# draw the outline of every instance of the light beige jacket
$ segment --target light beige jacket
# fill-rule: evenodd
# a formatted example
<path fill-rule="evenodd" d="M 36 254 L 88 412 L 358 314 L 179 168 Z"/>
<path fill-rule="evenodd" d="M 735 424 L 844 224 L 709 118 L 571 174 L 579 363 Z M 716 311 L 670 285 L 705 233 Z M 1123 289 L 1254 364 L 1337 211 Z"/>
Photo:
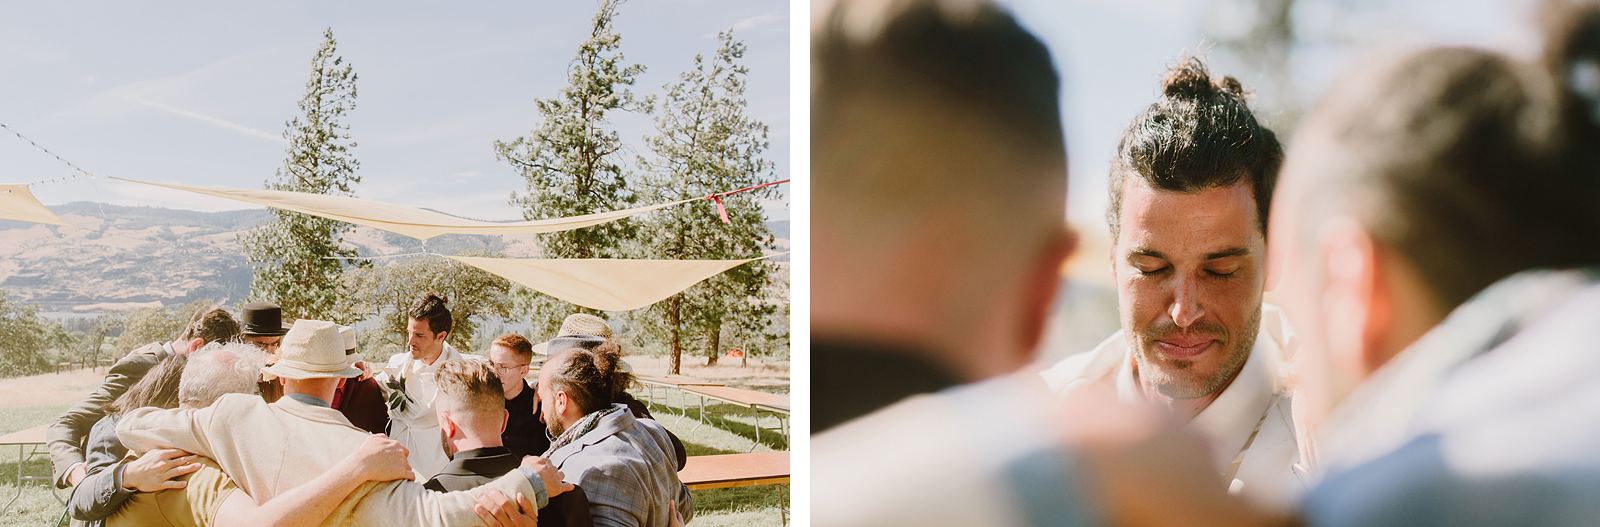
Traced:
<path fill-rule="evenodd" d="M 268 405 L 257 395 L 229 394 L 217 400 L 212 406 L 200 410 L 143 408 L 130 412 L 118 422 L 118 436 L 131 451 L 146 451 L 157 448 L 175 448 L 212 458 L 244 490 L 259 501 L 265 502 L 321 474 L 359 448 L 370 434 L 351 425 L 337 410 L 304 404 L 288 396 Z M 363 484 L 340 505 L 322 525 L 445 526 L 484 525 L 472 511 L 475 500 L 473 491 L 442 493 L 425 490 L 420 482 L 402 480 Z M 534 489 L 520 471 L 514 471 L 485 486 L 494 487 L 513 498 L 519 492 L 533 501 Z"/>

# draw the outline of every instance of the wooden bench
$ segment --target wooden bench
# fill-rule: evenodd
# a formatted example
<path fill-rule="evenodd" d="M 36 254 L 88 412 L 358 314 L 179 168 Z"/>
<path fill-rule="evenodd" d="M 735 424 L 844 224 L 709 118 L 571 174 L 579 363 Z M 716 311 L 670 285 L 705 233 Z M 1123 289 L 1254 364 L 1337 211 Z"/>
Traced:
<path fill-rule="evenodd" d="M 691 490 L 767 485 L 787 485 L 790 481 L 789 452 L 753 453 L 688 457 L 685 468 L 679 472 L 679 479 Z"/>

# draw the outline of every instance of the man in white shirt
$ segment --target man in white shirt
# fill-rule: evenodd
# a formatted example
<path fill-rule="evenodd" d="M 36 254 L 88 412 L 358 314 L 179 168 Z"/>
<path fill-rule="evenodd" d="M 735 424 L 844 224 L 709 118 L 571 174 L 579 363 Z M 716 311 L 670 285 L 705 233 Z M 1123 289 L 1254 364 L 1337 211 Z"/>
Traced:
<path fill-rule="evenodd" d="M 437 385 L 434 377 L 440 363 L 446 360 L 463 358 L 461 354 L 446 342 L 453 325 L 451 314 L 446 305 L 448 298 L 429 291 L 408 310 L 407 339 L 409 352 L 392 355 L 379 380 L 389 402 L 390 436 L 408 448 L 411 467 L 425 480 L 439 473 L 450 461 L 444 451 L 433 404 L 437 393 Z M 403 386 L 404 395 L 394 393 L 395 386 Z"/>
<path fill-rule="evenodd" d="M 1283 156 L 1281 143 L 1250 113 L 1242 87 L 1230 76 L 1214 82 L 1202 61 L 1188 56 L 1167 74 L 1160 99 L 1135 118 L 1123 134 L 1111 170 L 1109 221 L 1113 238 L 1111 265 L 1118 289 L 1122 328 L 1091 352 L 1067 358 L 1042 373 L 1053 391 L 1064 395 L 1095 384 L 1112 388 L 1122 402 L 1153 404 L 1207 439 L 1212 464 L 1230 491 L 1271 507 L 1287 508 L 1304 488 L 1291 467 L 1298 461 L 1297 442 L 1282 370 L 1289 333 L 1276 308 L 1261 303 L 1267 275 L 1265 234 L 1268 205 Z"/>

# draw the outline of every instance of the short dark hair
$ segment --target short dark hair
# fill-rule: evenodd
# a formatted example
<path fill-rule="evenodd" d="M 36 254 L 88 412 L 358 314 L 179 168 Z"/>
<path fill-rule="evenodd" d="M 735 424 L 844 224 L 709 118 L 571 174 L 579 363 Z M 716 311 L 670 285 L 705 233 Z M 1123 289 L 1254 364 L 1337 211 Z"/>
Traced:
<path fill-rule="evenodd" d="M 633 381 L 632 374 L 621 370 L 621 346 L 609 341 L 591 350 L 578 348 L 559 353 L 546 362 L 544 368 L 551 369 L 552 374 L 549 380 L 551 390 L 565 392 L 574 405 L 586 415 L 610 406 Z"/>
<path fill-rule="evenodd" d="M 1016 132 L 1013 140 L 1059 152 L 1064 146 L 1059 108 L 1059 81 L 1048 49 L 1000 7 L 988 2 L 974 2 L 970 9 L 955 8 L 938 1 L 898 1 L 875 15 L 882 30 L 863 39 L 849 17 L 873 17 L 850 11 L 872 9 L 837 1 L 812 38 L 813 92 L 813 132 L 828 135 L 838 114 L 830 100 L 854 92 L 909 93 L 920 90 L 976 108 L 981 108 L 996 129 Z"/>
<path fill-rule="evenodd" d="M 499 346 L 510 350 L 519 357 L 529 358 L 532 354 L 532 344 L 529 340 L 522 336 L 517 334 L 504 334 L 497 337 L 492 341 L 492 345 Z"/>
<path fill-rule="evenodd" d="M 499 412 L 504 411 L 505 401 L 503 387 L 497 374 L 487 361 L 475 356 L 465 358 L 447 360 L 442 363 L 437 372 L 437 382 L 439 394 L 458 406 L 478 415 L 499 417 Z"/>
<path fill-rule="evenodd" d="M 185 341 L 197 338 L 202 339 L 204 343 L 227 343 L 239 341 L 242 337 L 242 328 L 238 321 L 227 311 L 218 305 L 211 305 L 197 310 L 184 330 L 177 339 Z"/>
<path fill-rule="evenodd" d="M 446 306 L 448 298 L 433 292 L 427 292 L 424 296 L 416 301 L 408 311 L 408 316 L 413 320 L 427 320 L 430 331 L 436 334 L 450 331 L 453 327 L 453 319 L 450 311 Z"/>
<path fill-rule="evenodd" d="M 1593 139 L 1595 124 L 1586 112 L 1565 112 L 1571 93 L 1550 72 L 1486 50 L 1467 48 L 1435 48 L 1406 55 L 1368 73 L 1342 81 L 1312 116 L 1315 127 L 1302 133 L 1330 142 L 1326 157 L 1349 160 L 1343 169 L 1329 168 L 1328 163 L 1310 163 L 1305 170 L 1326 174 L 1298 198 L 1323 213 L 1308 213 L 1300 230 L 1316 228 L 1335 197 L 1384 246 L 1412 265 L 1439 308 L 1448 313 L 1485 288 L 1511 274 L 1534 268 L 1584 266 L 1600 263 L 1600 201 L 1593 159 L 1600 147 Z"/>
<path fill-rule="evenodd" d="M 1246 181 L 1250 183 L 1258 214 L 1257 221 L 1262 233 L 1266 232 L 1271 198 L 1283 159 L 1283 147 L 1273 132 L 1258 121 L 1247 105 L 1248 93 L 1234 77 L 1226 76 L 1214 83 L 1202 60 L 1191 55 L 1183 57 L 1162 81 L 1162 97 L 1138 115 L 1122 134 L 1110 172 L 1109 182 L 1110 204 L 1106 212 L 1114 244 L 1120 233 L 1120 215 L 1126 178 L 1134 175 L 1155 189 L 1188 193 L 1229 186 Z"/>
<path fill-rule="evenodd" d="M 181 375 L 187 363 L 188 355 L 178 354 L 169 354 L 148 371 L 143 378 L 131 386 L 119 397 L 104 407 L 105 411 L 110 414 L 119 415 L 138 408 L 151 407 L 166 409 L 178 408 Z"/>

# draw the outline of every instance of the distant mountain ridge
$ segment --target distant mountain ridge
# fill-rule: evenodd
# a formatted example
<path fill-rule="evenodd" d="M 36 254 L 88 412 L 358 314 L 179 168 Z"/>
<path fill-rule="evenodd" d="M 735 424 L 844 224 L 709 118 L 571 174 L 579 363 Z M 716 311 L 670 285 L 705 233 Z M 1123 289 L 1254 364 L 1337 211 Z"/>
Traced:
<path fill-rule="evenodd" d="M 237 241 L 238 235 L 273 218 L 266 209 L 207 212 L 151 207 L 76 202 L 50 207 L 57 215 L 82 229 L 0 220 L 0 288 L 11 302 L 38 303 L 44 311 L 98 311 L 180 304 L 207 297 L 230 303 L 247 296 L 253 273 Z M 404 255 L 424 251 L 447 255 L 473 249 L 494 251 L 510 257 L 539 257 L 536 235 L 479 236 L 475 235 L 444 235 L 422 243 L 408 237 L 360 226 L 345 234 L 345 242 L 364 256 Z M 768 222 L 778 239 L 775 250 L 788 251 L 788 221 Z"/>

